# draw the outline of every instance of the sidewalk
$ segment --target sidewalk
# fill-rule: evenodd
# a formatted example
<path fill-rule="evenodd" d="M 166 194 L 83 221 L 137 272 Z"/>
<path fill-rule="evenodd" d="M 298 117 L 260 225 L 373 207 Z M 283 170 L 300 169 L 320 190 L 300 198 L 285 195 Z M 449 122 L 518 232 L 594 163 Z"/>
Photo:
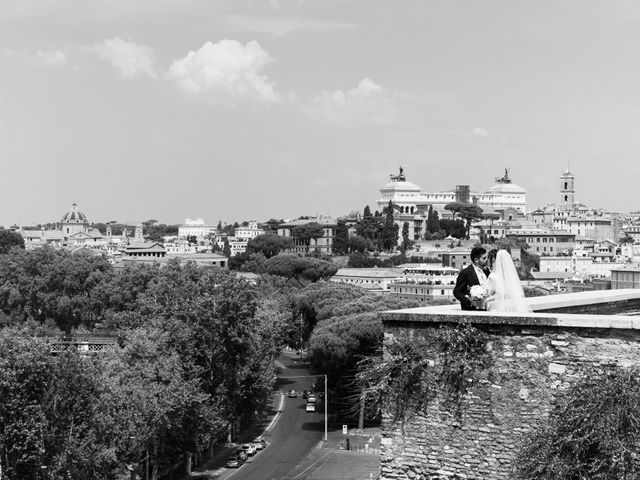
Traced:
<path fill-rule="evenodd" d="M 227 459 L 244 443 L 252 442 L 257 438 L 266 433 L 271 427 L 275 419 L 280 413 L 278 410 L 282 394 L 279 392 L 274 392 L 269 403 L 266 408 L 267 413 L 264 417 L 261 422 L 256 421 L 251 425 L 247 429 L 236 441 L 230 444 L 220 443 L 213 447 L 213 456 L 193 469 L 191 475 L 182 474 L 174 478 L 182 480 L 200 479 L 203 477 L 210 477 L 217 476 L 224 467 Z"/>
<path fill-rule="evenodd" d="M 360 432 L 355 428 L 348 428 L 346 436 L 342 431 L 342 426 L 336 425 L 328 430 L 328 440 L 323 447 L 325 449 L 333 448 L 333 449 L 364 453 L 378 456 L 379 454 L 381 435 L 380 428 L 374 427 L 365 428 Z"/>

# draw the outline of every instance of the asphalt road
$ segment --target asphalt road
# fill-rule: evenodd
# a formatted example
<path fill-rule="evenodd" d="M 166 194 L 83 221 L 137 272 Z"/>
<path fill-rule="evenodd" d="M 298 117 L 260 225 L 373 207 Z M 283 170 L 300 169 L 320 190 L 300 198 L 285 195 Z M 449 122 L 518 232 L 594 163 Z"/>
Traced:
<path fill-rule="evenodd" d="M 309 456 L 324 438 L 324 404 L 319 403 L 317 412 L 305 412 L 306 400 L 302 398 L 302 390 L 309 390 L 315 379 L 309 372 L 306 364 L 302 363 L 296 355 L 289 353 L 284 353 L 279 360 L 286 366 L 278 376 L 277 387 L 285 394 L 282 411 L 276 423 L 264 437 L 269 445 L 262 451 L 252 457 L 239 469 L 227 472 L 222 478 L 236 480 L 281 480 L 301 478 L 300 474 L 314 461 Z M 286 391 L 294 389 L 298 392 L 298 398 L 287 398 Z M 307 378 L 285 378 L 302 376 Z"/>

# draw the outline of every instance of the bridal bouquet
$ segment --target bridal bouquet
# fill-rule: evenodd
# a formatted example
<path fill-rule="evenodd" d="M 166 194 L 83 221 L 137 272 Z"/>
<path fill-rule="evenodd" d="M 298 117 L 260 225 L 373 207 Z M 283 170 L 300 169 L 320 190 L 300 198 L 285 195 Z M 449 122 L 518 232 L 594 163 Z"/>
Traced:
<path fill-rule="evenodd" d="M 490 293 L 484 286 L 480 285 L 472 285 L 469 290 L 469 297 L 471 301 L 472 305 L 479 309 L 484 310 L 486 309 L 486 299 L 489 297 Z"/>

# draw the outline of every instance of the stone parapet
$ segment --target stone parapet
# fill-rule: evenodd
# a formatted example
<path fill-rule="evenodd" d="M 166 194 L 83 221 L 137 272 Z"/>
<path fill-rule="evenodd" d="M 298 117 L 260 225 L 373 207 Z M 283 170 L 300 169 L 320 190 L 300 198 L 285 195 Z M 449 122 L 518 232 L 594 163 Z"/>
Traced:
<path fill-rule="evenodd" d="M 490 366 L 470 377 L 468 392 L 460 399 L 459 408 L 452 412 L 438 396 L 425 410 L 396 423 L 389 415 L 383 415 L 381 450 L 381 479 L 512 479 L 513 461 L 528 433 L 547 417 L 554 401 L 587 368 L 608 369 L 640 364 L 640 318 L 627 316 L 554 313 L 532 313 L 528 315 L 499 315 L 487 312 L 463 312 L 445 307 L 427 307 L 381 313 L 387 343 L 400 334 L 416 339 L 424 338 L 430 330 L 444 324 L 470 323 L 487 334 L 489 341 L 487 349 L 491 358 Z M 640 291 L 628 291 L 622 296 L 605 296 L 606 301 L 586 304 L 611 306 L 611 302 L 634 303 L 640 300 Z M 564 306 L 555 298 L 553 308 L 582 307 L 572 295 L 565 295 Z"/>

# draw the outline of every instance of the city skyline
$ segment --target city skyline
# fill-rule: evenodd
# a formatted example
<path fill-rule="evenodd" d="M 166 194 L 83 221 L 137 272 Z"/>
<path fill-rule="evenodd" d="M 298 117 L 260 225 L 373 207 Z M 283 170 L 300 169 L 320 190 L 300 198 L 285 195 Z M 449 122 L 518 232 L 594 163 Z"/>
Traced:
<path fill-rule="evenodd" d="M 633 202 L 640 134 L 636 127 L 640 102 L 637 86 L 640 68 L 631 47 L 640 40 L 640 7 L 632 2 L 571 1 L 563 2 L 486 1 L 471 3 L 406 1 L 401 10 L 394 2 L 276 0 L 243 4 L 199 0 L 135 3 L 123 0 L 60 0 L 54 4 L 33 0 L 9 1 L 0 4 L 0 153 L 5 168 L 0 180 L 2 225 L 56 222 L 75 200 L 91 221 L 137 222 L 153 218 L 165 223 L 182 223 L 185 217 L 200 217 L 211 223 L 322 214 L 338 216 L 376 204 L 380 189 L 402 164 L 408 179 L 426 191 L 449 190 L 459 183 L 484 192 L 507 167 L 514 182 L 528 190 L 528 210 L 559 200 L 559 177 L 569 161 L 576 180 L 576 201 L 616 211 L 638 210 Z"/>

